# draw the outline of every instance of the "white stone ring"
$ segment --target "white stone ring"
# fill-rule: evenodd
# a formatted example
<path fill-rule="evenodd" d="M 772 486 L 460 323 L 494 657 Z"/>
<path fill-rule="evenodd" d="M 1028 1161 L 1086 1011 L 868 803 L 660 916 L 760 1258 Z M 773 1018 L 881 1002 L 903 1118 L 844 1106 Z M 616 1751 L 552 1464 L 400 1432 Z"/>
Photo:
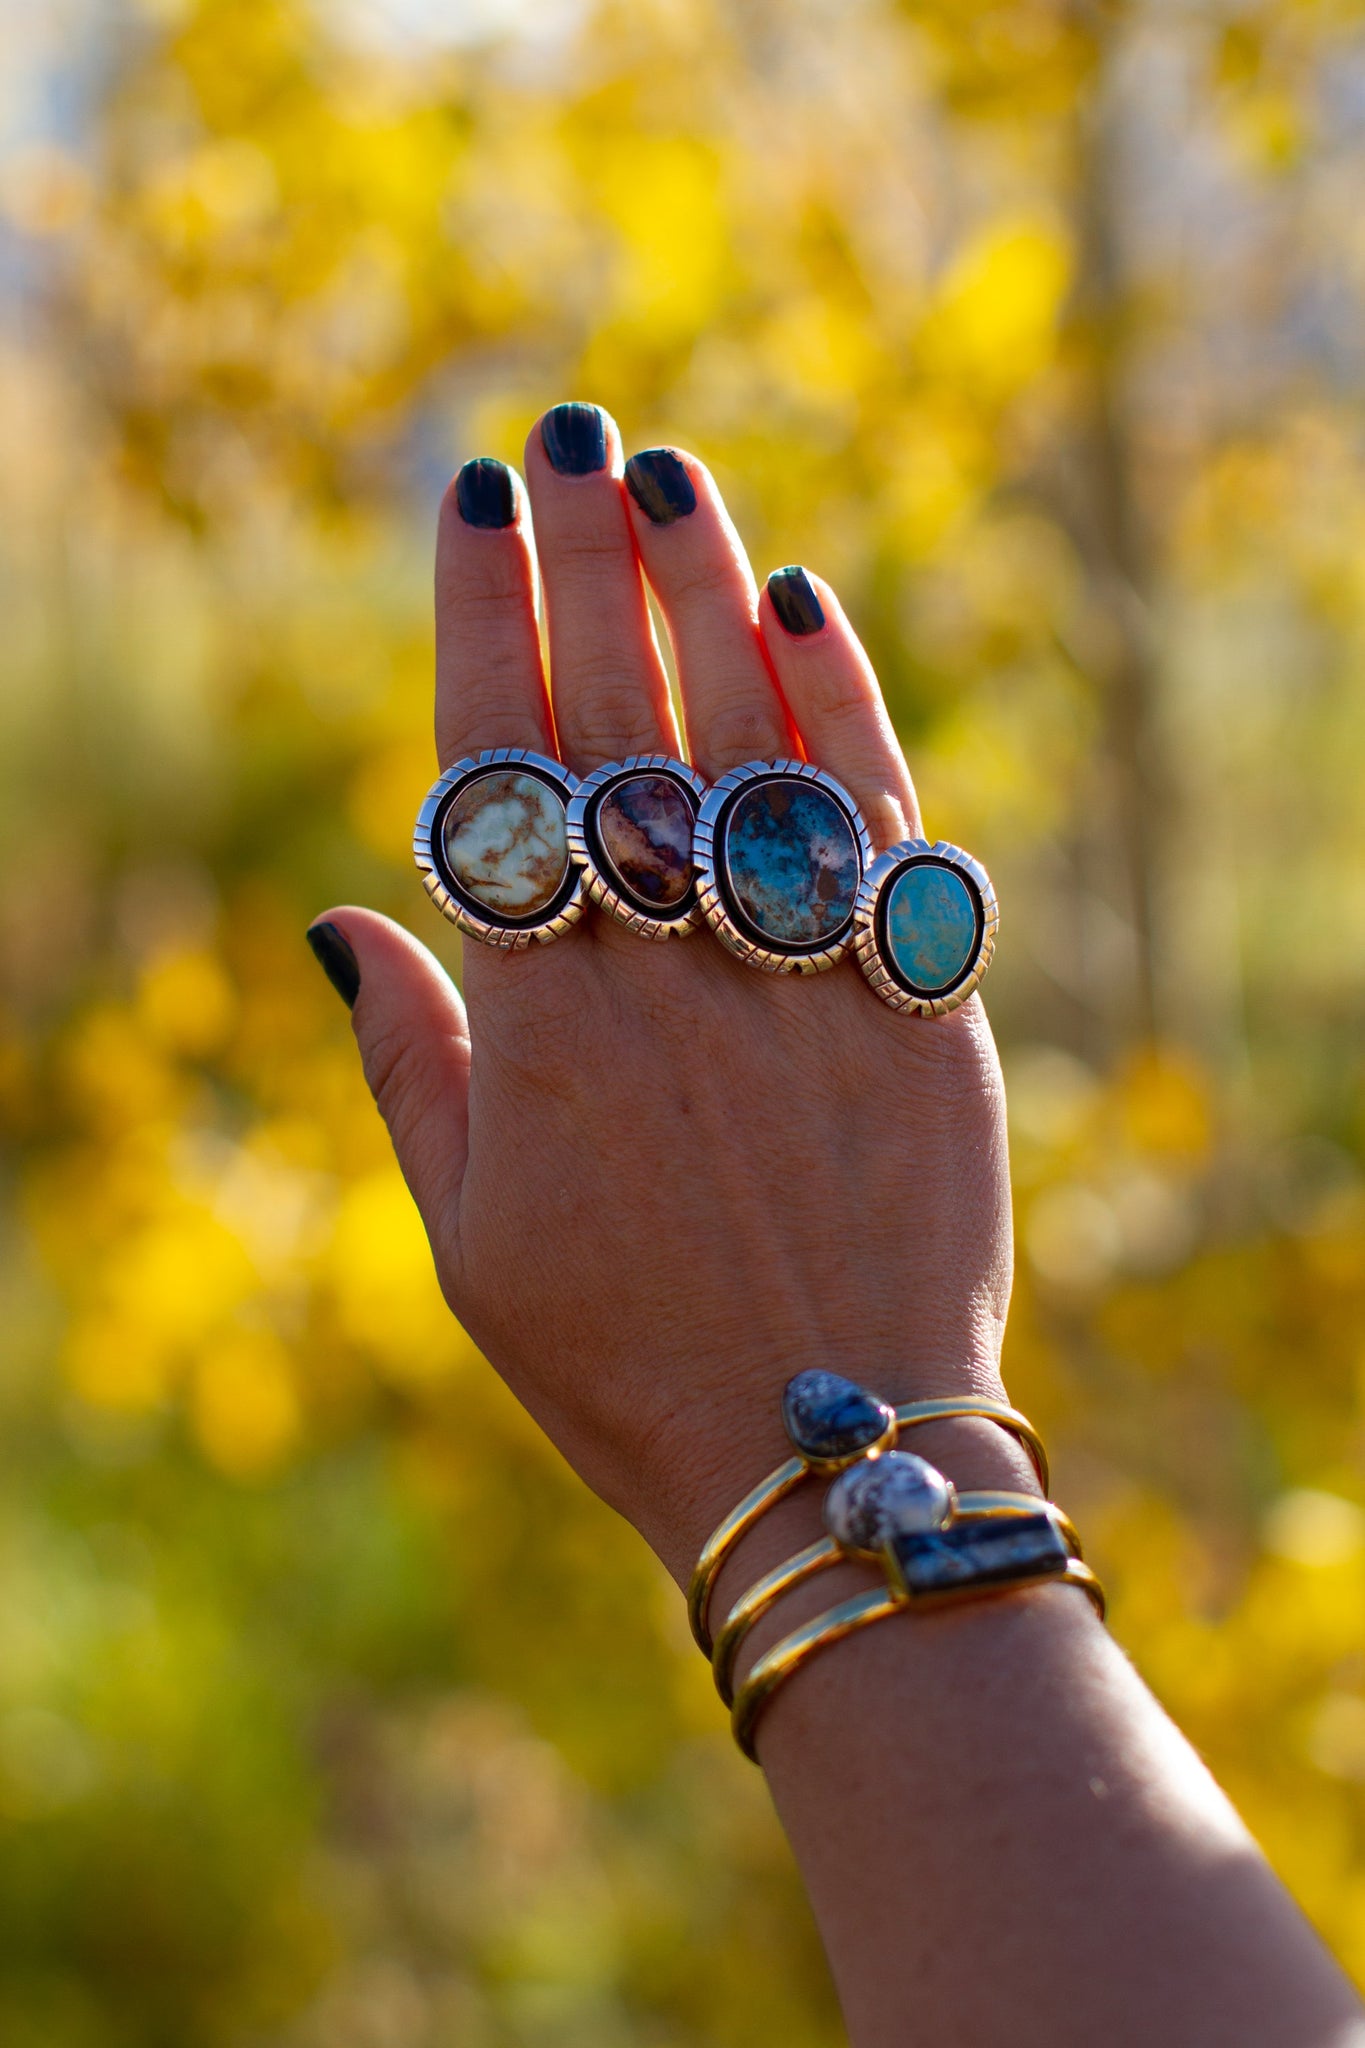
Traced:
<path fill-rule="evenodd" d="M 516 950 L 560 937 L 582 916 L 586 903 L 584 874 L 569 857 L 567 807 L 579 788 L 578 779 L 558 761 L 521 748 L 496 748 L 458 761 L 435 782 L 419 810 L 414 836 L 414 855 L 424 886 L 439 910 L 466 934 L 494 947 Z"/>
<path fill-rule="evenodd" d="M 689 765 L 667 755 L 649 753 L 602 766 L 580 783 L 567 808 L 569 855 L 584 873 L 588 900 L 640 936 L 656 940 L 687 935 L 702 923 L 692 854 L 696 819 L 707 786 Z"/>
<path fill-rule="evenodd" d="M 998 902 L 988 874 L 975 859 L 954 844 L 913 839 L 895 845 L 873 862 L 863 878 L 854 912 L 854 949 L 859 964 L 875 992 L 896 1010 L 926 1016 L 942 1016 L 962 1005 L 980 984 L 989 966 L 999 923 Z"/>

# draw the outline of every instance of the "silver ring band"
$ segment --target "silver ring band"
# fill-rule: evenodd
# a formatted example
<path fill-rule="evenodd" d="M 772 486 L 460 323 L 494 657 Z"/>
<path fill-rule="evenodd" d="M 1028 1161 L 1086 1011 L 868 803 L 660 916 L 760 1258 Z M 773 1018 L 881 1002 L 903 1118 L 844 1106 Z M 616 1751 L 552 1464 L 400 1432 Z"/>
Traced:
<path fill-rule="evenodd" d="M 702 914 L 723 945 L 745 962 L 767 972 L 812 974 L 833 967 L 852 946 L 857 893 L 873 855 L 868 831 L 852 797 L 834 778 L 807 761 L 750 762 L 722 777 L 706 795 L 698 817 L 694 849 Z"/>
<path fill-rule="evenodd" d="M 584 779 L 567 805 L 569 855 L 584 874 L 588 900 L 641 937 L 656 940 L 688 935 L 703 923 L 697 892 L 693 848 L 696 818 L 708 787 L 689 765 L 663 754 L 648 754 L 605 765 Z"/>
<path fill-rule="evenodd" d="M 895 1010 L 927 1017 L 943 1016 L 963 1004 L 979 986 L 991 962 L 999 920 L 998 900 L 986 870 L 969 853 L 947 841 L 905 840 L 878 857 L 865 873 L 854 913 L 854 948 L 859 965 L 874 991 Z"/>

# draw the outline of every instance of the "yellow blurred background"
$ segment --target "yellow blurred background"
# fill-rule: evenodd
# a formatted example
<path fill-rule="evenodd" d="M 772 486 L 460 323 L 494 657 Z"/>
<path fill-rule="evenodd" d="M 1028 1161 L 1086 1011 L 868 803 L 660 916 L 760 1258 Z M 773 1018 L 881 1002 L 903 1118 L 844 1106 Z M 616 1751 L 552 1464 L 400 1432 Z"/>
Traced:
<path fill-rule="evenodd" d="M 834 580 L 874 655 L 921 785 L 929 825 L 981 853 L 1006 909 L 989 996 L 1010 1079 L 1020 1256 L 1007 1379 L 1051 1439 L 1058 1485 L 1112 1589 L 1115 1632 L 1211 1762 L 1324 1935 L 1365 1983 L 1365 842 L 1365 473 L 1365 21 L 1334 0 L 1245 0 L 1225 8 L 1036 0 L 37 0 L 0 20 L 0 375 L 3 631 L 0 1088 L 9 1130 L 0 1314 L 0 2039 L 19 2048 L 829 2048 L 841 2035 L 815 1940 L 757 1774 L 739 1760 L 661 1572 L 548 1452 L 446 1315 L 337 1003 L 302 942 L 318 908 L 354 896 L 399 916 L 459 966 L 409 867 L 410 817 L 431 776 L 429 574 L 434 506 L 453 467 L 481 452 L 514 461 L 536 412 L 566 396 L 605 403 L 630 447 L 678 440 L 714 467 L 760 570 L 803 560 Z"/>

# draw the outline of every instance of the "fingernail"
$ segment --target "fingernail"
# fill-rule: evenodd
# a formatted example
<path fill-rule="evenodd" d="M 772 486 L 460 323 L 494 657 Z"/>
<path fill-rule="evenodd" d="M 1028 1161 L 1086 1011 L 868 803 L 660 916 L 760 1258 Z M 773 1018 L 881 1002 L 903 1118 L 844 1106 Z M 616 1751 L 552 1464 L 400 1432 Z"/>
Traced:
<path fill-rule="evenodd" d="M 459 472 L 456 481 L 457 501 L 461 517 L 466 524 L 476 528 L 501 529 L 513 524 L 516 514 L 515 492 L 511 475 L 505 464 L 493 459 L 480 458 L 465 463 Z"/>
<path fill-rule="evenodd" d="M 773 572 L 767 580 L 767 589 L 779 622 L 789 634 L 800 637 L 819 632 L 825 624 L 825 616 L 817 594 L 804 569 L 797 565 L 788 565 Z"/>
<path fill-rule="evenodd" d="M 633 498 L 652 523 L 664 526 L 692 513 L 696 505 L 696 493 L 685 466 L 672 449 L 660 448 L 639 452 L 631 457 L 625 467 L 625 480 Z"/>
<path fill-rule="evenodd" d="M 361 979 L 359 965 L 351 943 L 334 923 L 323 921 L 311 926 L 306 934 L 309 945 L 328 979 L 349 1009 L 353 1008 L 359 992 Z"/>
<path fill-rule="evenodd" d="M 605 415 L 596 405 L 571 402 L 557 405 L 545 415 L 541 423 L 542 444 L 552 466 L 558 473 L 566 475 L 585 475 L 604 469 L 607 461 L 607 436 Z"/>

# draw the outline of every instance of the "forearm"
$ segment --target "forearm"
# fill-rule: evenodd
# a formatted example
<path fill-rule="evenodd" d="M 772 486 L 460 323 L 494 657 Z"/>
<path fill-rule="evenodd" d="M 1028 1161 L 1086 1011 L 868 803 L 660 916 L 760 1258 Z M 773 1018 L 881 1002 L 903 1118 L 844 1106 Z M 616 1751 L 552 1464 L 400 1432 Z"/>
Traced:
<path fill-rule="evenodd" d="M 1323 2048 L 1363 2038 L 1357 2001 L 1199 1762 L 1076 1593 L 1054 1587 L 921 1618 L 895 1617 L 816 1661 L 775 1702 L 760 1736 L 760 1755 L 822 1930 L 855 2048 L 952 2038 L 982 2048 L 1002 2044 L 1121 2048 L 1226 2043 L 1232 2048 Z"/>
<path fill-rule="evenodd" d="M 1365 2040 L 1359 2004 L 1207 1773 L 1076 1591 L 1058 1586 L 929 1614 L 894 1616 L 819 1655 L 781 1687 L 759 1723 L 758 1752 L 813 1903 L 855 2048 L 952 2038 L 973 2048 L 1237 2044 L 1237 2048 L 1325 2048 Z M 760 1573 L 816 1534 L 815 1488 L 784 1502 L 742 1546 L 717 1585 L 718 1614 Z M 1023 1486 L 1013 1447 L 987 1425 L 939 1428 L 933 1454 L 967 1486 Z M 742 1669 L 777 1636 L 870 1580 L 871 1569 L 850 1564 L 794 1595 L 754 1630 Z"/>

